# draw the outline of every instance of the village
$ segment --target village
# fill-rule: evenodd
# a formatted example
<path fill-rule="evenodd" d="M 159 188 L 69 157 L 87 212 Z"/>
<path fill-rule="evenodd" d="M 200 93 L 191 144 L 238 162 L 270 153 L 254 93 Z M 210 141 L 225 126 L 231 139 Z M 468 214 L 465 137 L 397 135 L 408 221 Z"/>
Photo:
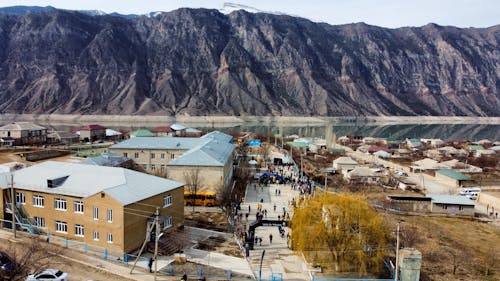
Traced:
<path fill-rule="evenodd" d="M 26 239 L 28 247 L 34 237 L 58 246 L 71 263 L 85 260 L 85 266 L 101 268 L 102 276 L 88 277 L 84 271 L 77 280 L 175 280 L 184 275 L 190 280 L 339 280 L 358 277 L 373 280 L 496 280 L 500 273 L 498 266 L 500 238 L 500 140 L 393 139 L 364 136 L 337 136 L 331 131 L 323 137 L 245 132 L 204 131 L 179 124 L 173 124 L 128 132 L 91 123 L 66 131 L 52 131 L 40 125 L 28 122 L 14 122 L 0 127 L 0 200 L 1 240 Z M 382 266 L 374 272 L 363 272 L 350 269 L 340 273 L 337 265 L 319 258 L 325 250 L 302 248 L 297 235 L 301 210 L 318 198 L 347 195 L 366 203 L 389 229 Z M 336 211 L 324 203 L 315 221 L 332 222 Z M 31 274 L 35 264 L 16 262 L 20 265 L 11 274 Z"/>

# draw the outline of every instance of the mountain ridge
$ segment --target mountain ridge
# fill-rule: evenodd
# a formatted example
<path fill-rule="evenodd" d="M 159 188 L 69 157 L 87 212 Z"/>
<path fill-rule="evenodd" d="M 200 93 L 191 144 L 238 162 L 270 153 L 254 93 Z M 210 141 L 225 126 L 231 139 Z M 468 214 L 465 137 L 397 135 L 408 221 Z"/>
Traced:
<path fill-rule="evenodd" d="M 411 115 L 499 116 L 500 60 L 500 25 L 487 28 L 456 28 L 429 24 L 425 26 L 388 29 L 361 23 L 335 26 L 285 15 L 259 14 L 237 11 L 226 15 L 211 9 L 179 9 L 150 17 L 118 17 L 110 15 L 90 16 L 83 13 L 59 10 L 19 16 L 0 15 L 0 113 L 114 114 L 219 115 L 285 115 L 320 116 Z"/>

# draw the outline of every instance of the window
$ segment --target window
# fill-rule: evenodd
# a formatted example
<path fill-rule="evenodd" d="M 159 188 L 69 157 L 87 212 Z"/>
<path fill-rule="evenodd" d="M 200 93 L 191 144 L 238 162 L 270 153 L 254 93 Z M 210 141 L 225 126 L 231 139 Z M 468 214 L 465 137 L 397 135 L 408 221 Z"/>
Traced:
<path fill-rule="evenodd" d="M 165 165 L 163 164 L 161 164 L 160 168 L 160 172 L 162 172 L 162 174 L 165 170 Z"/>
<path fill-rule="evenodd" d="M 107 236 L 107 242 L 111 244 L 112 242 L 113 244 L 113 237 L 112 233 L 108 233 Z"/>
<path fill-rule="evenodd" d="M 33 217 L 35 224 L 38 227 L 45 227 L 45 219 L 41 217 Z"/>
<path fill-rule="evenodd" d="M 173 153 L 171 153 L 170 158 L 173 159 L 175 158 L 175 154 Z"/>
<path fill-rule="evenodd" d="M 464 210 L 464 206 L 460 205 L 459 208 L 460 211 Z"/>
<path fill-rule="evenodd" d="M 167 217 L 164 220 L 164 229 L 167 228 L 168 228 L 172 227 L 173 223 L 173 220 L 171 216 Z"/>
<path fill-rule="evenodd" d="M 79 224 L 75 224 L 75 236 L 84 237 L 84 226 Z"/>
<path fill-rule="evenodd" d="M 112 209 L 107 209 L 107 220 L 108 222 L 112 222 L 113 220 L 113 213 Z"/>
<path fill-rule="evenodd" d="M 154 171 L 156 170 L 156 165 L 155 164 L 151 164 L 151 170 Z"/>
<path fill-rule="evenodd" d="M 172 205 L 172 195 L 168 194 L 170 195 L 165 196 L 163 199 L 163 206 L 164 208 L 169 206 Z"/>
<path fill-rule="evenodd" d="M 99 211 L 98 207 L 94 207 L 93 212 L 93 218 L 94 220 L 98 220 L 99 218 Z"/>
<path fill-rule="evenodd" d="M 155 159 L 155 153 L 151 153 L 151 155 L 150 153 L 151 159 Z"/>
<path fill-rule="evenodd" d="M 26 202 L 25 194 L 20 192 L 16 192 L 16 204 L 23 204 L 23 206 Z"/>
<path fill-rule="evenodd" d="M 444 204 L 441 206 L 443 207 L 441 208 L 446 210 L 447 209 L 447 205 L 445 204 Z"/>
<path fill-rule="evenodd" d="M 83 214 L 84 210 L 83 206 L 83 202 L 81 201 L 74 201 L 74 211 L 75 213 L 79 213 Z"/>
<path fill-rule="evenodd" d="M 161 159 L 165 159 L 165 153 L 161 153 Z"/>
<path fill-rule="evenodd" d="M 126 158 L 128 158 L 128 153 L 123 153 L 123 156 Z"/>
<path fill-rule="evenodd" d="M 61 210 L 66 211 L 67 209 L 67 203 L 65 199 L 57 198 L 55 200 L 55 209 L 57 210 Z"/>
<path fill-rule="evenodd" d="M 35 207 L 39 207 L 43 208 L 44 206 L 44 197 L 40 195 L 34 195 L 33 198 L 33 206 Z"/>
<path fill-rule="evenodd" d="M 142 166 L 144 170 L 147 170 L 147 164 L 143 164 Z"/>
<path fill-rule="evenodd" d="M 94 231 L 93 234 L 93 238 L 95 241 L 99 241 L 99 232 L 98 231 Z"/>
<path fill-rule="evenodd" d="M 134 153 L 134 158 L 137 158 L 135 159 L 139 158 L 139 153 L 137 152 Z"/>
<path fill-rule="evenodd" d="M 58 232 L 67 233 L 67 224 L 66 222 L 56 221 L 56 228 L 55 226 L 56 232 Z"/>

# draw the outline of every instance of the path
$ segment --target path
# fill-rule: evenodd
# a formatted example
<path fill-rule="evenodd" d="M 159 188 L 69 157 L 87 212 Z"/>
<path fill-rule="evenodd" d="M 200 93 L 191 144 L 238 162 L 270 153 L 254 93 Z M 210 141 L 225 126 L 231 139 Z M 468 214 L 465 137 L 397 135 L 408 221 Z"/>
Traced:
<path fill-rule="evenodd" d="M 265 253 L 262 265 L 262 279 L 267 280 L 271 279 L 271 274 L 281 274 L 282 280 L 309 280 L 305 262 L 302 258 L 295 255 L 293 251 L 288 248 L 287 243 L 286 235 L 281 238 L 277 227 L 268 227 L 262 226 L 255 229 L 255 235 L 262 238 L 262 244 L 256 243 L 253 250 L 250 251 L 249 263 L 256 277 L 258 277 L 261 257 L 265 249 Z M 263 210 L 267 210 L 267 216 L 263 219 L 278 219 L 278 216 L 283 216 L 283 208 L 293 216 L 292 206 L 287 203 L 293 198 L 298 198 L 299 194 L 298 190 L 291 190 L 290 184 L 284 185 L 272 184 L 268 186 L 254 188 L 253 183 L 247 187 L 247 189 L 244 203 L 241 207 L 243 213 L 248 213 L 248 205 L 251 209 L 250 214 L 246 225 L 256 220 L 256 214 L 259 201 L 263 200 L 262 206 Z M 281 190 L 281 195 L 276 195 L 276 189 Z M 285 226 L 285 232 L 289 234 L 289 229 Z M 270 233 L 273 237 L 271 244 L 269 237 Z M 276 211 L 274 211 L 274 204 L 276 204 Z M 245 218 L 242 222 L 245 223 Z"/>

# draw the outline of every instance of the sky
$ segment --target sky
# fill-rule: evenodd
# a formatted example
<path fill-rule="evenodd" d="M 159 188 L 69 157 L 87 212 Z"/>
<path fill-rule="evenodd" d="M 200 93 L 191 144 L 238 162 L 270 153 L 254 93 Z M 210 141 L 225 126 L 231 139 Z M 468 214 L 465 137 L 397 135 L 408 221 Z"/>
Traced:
<path fill-rule="evenodd" d="M 500 24 L 500 0 L 286 0 L 203 0 L 75 0 L 48 0 L 44 1 L 38 0 L 0 0 L 0 7 L 19 5 L 38 6 L 52 6 L 57 8 L 77 10 L 100 10 L 107 13 L 116 12 L 124 14 L 143 14 L 155 11 L 170 11 L 182 7 L 201 8 L 199 7 L 221 9 L 226 1 L 250 6 L 263 11 L 274 11 L 304 17 L 314 21 L 325 22 L 332 24 L 344 24 L 358 22 L 364 22 L 368 24 L 392 28 L 407 26 L 421 26 L 432 23 L 462 27 L 487 27 Z"/>

